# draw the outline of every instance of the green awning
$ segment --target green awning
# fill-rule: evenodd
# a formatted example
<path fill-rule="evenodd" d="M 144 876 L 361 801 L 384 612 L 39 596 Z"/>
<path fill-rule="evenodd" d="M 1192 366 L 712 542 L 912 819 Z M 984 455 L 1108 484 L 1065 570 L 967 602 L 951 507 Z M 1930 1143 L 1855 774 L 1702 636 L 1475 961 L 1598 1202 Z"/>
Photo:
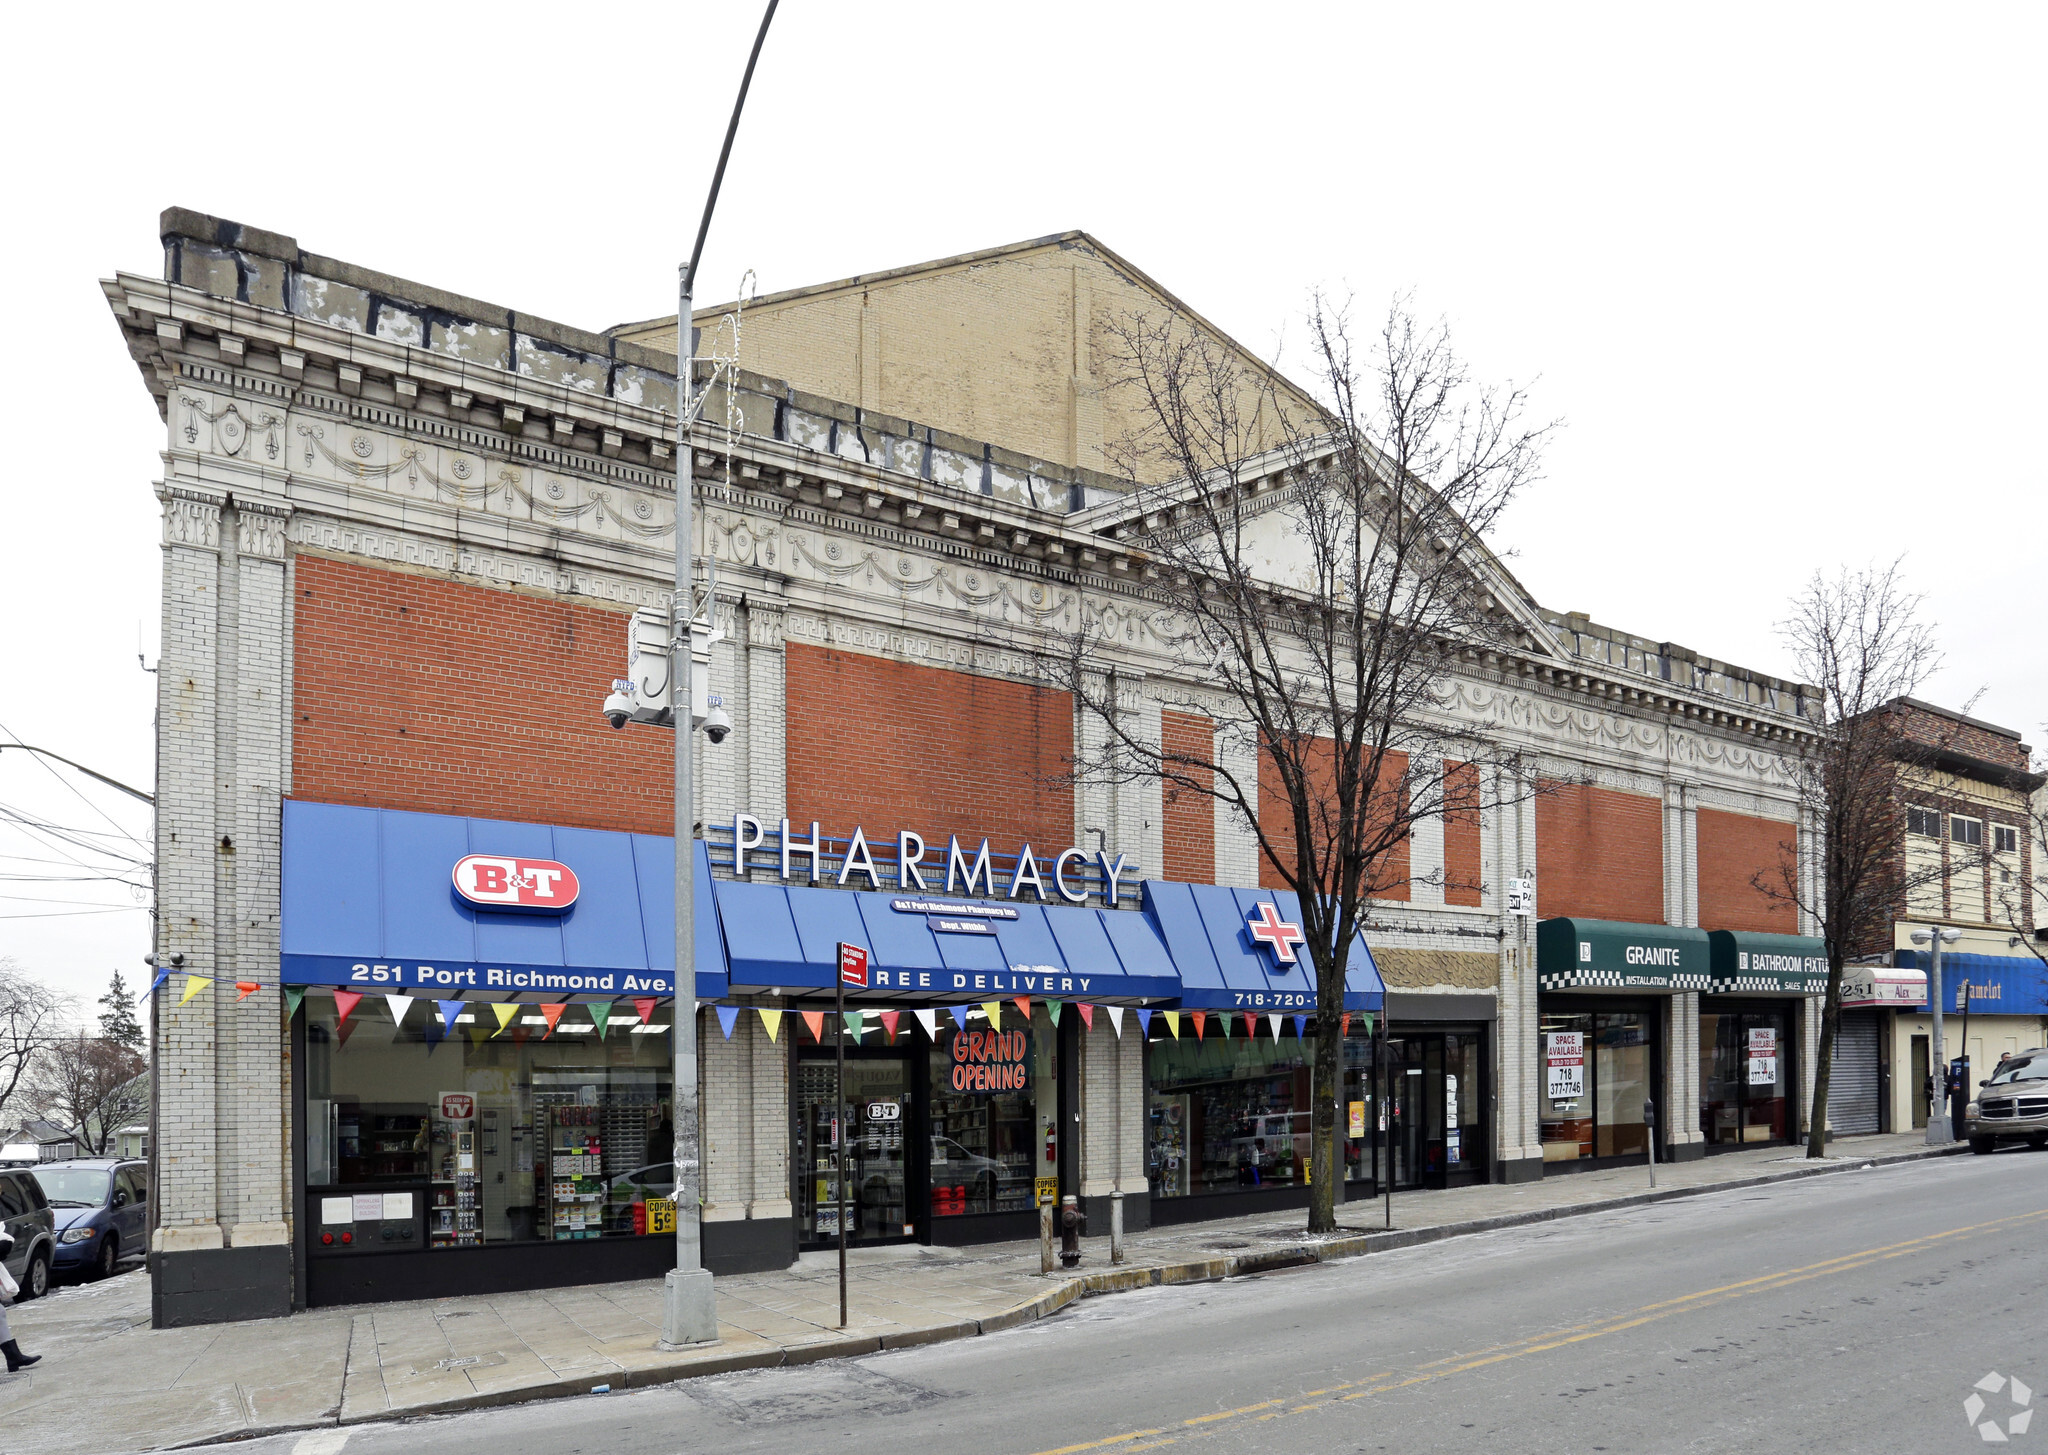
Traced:
<path fill-rule="evenodd" d="M 1709 940 L 1705 931 L 1671 926 L 1580 919 L 1560 918 L 1541 921 L 1537 928 L 1538 989 L 1545 991 L 1668 993 L 1709 990 L 1712 980 Z"/>
<path fill-rule="evenodd" d="M 1825 993 L 1828 970 L 1824 941 L 1811 937 L 1716 930 L 1709 933 L 1713 994 L 1743 994 L 1817 995 Z"/>

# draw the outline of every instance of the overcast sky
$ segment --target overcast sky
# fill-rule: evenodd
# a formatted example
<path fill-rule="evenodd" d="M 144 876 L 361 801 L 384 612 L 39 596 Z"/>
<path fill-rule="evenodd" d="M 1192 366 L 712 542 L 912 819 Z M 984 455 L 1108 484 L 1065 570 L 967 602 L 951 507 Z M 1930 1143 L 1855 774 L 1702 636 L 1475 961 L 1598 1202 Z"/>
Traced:
<path fill-rule="evenodd" d="M 2043 629 L 2048 213 L 2048 9 L 2039 5 L 1611 7 L 1140 4 L 1041 0 L 1029 7 L 787 1 L 764 53 L 706 257 L 700 299 L 728 298 L 747 267 L 767 292 L 1080 227 L 1094 233 L 1250 347 L 1271 354 L 1315 285 L 1352 292 L 1368 321 L 1398 289 L 1447 320 L 1480 378 L 1533 381 L 1536 412 L 1569 423 L 1497 543 L 1541 603 L 1773 674 L 1791 675 L 1774 623 L 1806 576 L 1901 554 L 1948 656 L 1924 695 L 2048 741 L 2048 651 Z M 358 6 L 167 13 L 144 33 L 90 7 L 46 7 L 15 19 L 6 172 L 4 400 L 14 425 L 0 552 L 6 619 L 0 727 L 141 787 L 151 783 L 151 684 L 135 657 L 157 657 L 160 424 L 96 285 L 117 270 L 160 273 L 157 214 L 174 203 L 291 235 L 310 251 L 595 329 L 668 309 L 758 11 L 754 6 Z M 141 975 L 148 921 L 124 888 L 83 878 L 104 856 L 1 827 L 0 951 L 90 1000 L 116 964 Z M 146 809 L 0 751 L 0 806 L 135 854 Z"/>

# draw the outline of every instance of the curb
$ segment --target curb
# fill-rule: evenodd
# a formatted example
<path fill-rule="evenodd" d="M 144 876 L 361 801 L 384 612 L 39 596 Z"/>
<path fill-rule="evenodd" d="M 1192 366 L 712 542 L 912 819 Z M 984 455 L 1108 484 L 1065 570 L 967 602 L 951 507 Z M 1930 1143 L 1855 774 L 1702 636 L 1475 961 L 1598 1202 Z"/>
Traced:
<path fill-rule="evenodd" d="M 1049 1291 L 994 1315 L 883 1335 L 836 1338 L 617 1372 L 600 1381 L 587 1375 L 430 1401 L 400 1409 L 351 1412 L 344 1407 L 334 1418 L 229 1432 L 162 1448 L 193 1449 L 305 1430 L 402 1421 L 588 1394 L 601 1385 L 613 1390 L 643 1388 L 758 1368 L 786 1367 L 993 1334 L 1045 1318 L 1083 1299 L 1158 1287 L 1210 1282 L 1427 1245 L 1453 1238 L 1807 1178 L 1951 1156 L 1967 1150 L 1967 1142 L 1785 1170 L 1704 1185 L 1658 1189 L 1566 1206 L 1472 1219 L 1418 1229 L 1356 1234 L 1315 1243 L 1286 1244 L 1249 1253 L 1138 1268 L 1108 1268 L 1068 1279 Z"/>

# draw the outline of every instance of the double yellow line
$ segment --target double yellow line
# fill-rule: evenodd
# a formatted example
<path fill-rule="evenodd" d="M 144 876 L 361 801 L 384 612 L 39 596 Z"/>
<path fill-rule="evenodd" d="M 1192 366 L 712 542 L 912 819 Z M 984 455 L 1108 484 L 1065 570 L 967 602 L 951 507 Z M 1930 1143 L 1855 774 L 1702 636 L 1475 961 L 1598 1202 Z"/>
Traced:
<path fill-rule="evenodd" d="M 1169 1425 L 1132 1431 L 1041 1452 L 1037 1455 L 1082 1455 L 1086 1452 L 1112 1450 L 1127 1455 L 1211 1433 L 1225 1421 L 1278 1419 L 1439 1380 L 1502 1362 L 1624 1332 L 1672 1316 L 1846 1272 L 1949 1243 L 2048 1217 L 2048 1209 L 1954 1228 L 1648 1304 L 1618 1314 L 1426 1364 L 1409 1372 L 1387 1371 L 1332 1386 L 1194 1417 Z"/>

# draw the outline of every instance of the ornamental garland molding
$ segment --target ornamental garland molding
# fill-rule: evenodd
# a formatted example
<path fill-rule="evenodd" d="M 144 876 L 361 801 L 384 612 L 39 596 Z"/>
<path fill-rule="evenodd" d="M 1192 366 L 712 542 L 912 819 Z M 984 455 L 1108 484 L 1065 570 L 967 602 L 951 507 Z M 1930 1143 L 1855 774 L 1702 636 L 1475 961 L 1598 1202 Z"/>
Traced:
<path fill-rule="evenodd" d="M 1043 679 L 1029 656 L 942 637 L 902 631 L 877 625 L 793 610 L 784 612 L 784 641 L 852 649 L 917 665 L 941 667 L 1041 684 Z"/>

